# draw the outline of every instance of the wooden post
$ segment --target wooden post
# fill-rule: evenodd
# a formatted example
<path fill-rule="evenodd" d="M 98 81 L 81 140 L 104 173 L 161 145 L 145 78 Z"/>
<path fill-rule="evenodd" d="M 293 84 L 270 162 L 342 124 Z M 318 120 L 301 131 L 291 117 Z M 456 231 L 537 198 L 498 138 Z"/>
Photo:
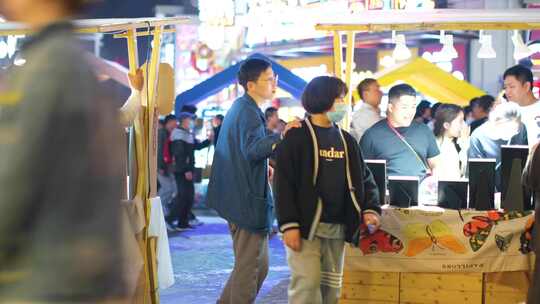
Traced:
<path fill-rule="evenodd" d="M 342 79 L 343 77 L 342 62 L 343 61 L 342 56 L 342 49 L 343 51 L 342 44 L 341 33 L 338 31 L 334 31 L 333 41 L 334 47 L 334 76 Z"/>
<path fill-rule="evenodd" d="M 130 177 L 130 184 L 136 187 L 130 188 L 130 192 L 134 192 L 133 197 L 138 197 L 145 203 L 145 211 L 148 207 L 148 202 L 147 198 L 148 194 L 147 179 L 148 166 L 146 160 L 147 142 L 145 129 L 146 107 L 136 116 L 134 124 L 130 131 L 135 133 L 129 137 L 134 138 L 135 148 L 130 144 L 130 152 L 135 150 L 135 153 L 129 153 L 135 155 L 137 171 L 136 175 Z M 140 243 L 139 245 L 144 262 L 144 279 L 139 281 L 141 285 L 137 287 L 143 291 L 136 294 L 141 297 L 135 299 L 136 303 L 147 303 L 151 302 L 151 295 L 149 265 L 152 262 L 147 253 L 147 249 L 149 245 L 147 236 L 148 226 L 148 211 L 146 215 L 145 227 L 142 233 L 137 238 Z M 139 64 L 137 40 L 137 36 L 136 29 L 132 29 L 127 31 L 126 35 L 128 52 L 129 66 L 129 72 L 133 74 L 139 68 Z M 134 170 L 130 170 L 132 174 Z"/>
<path fill-rule="evenodd" d="M 349 109 L 351 109 L 353 88 L 351 87 L 352 79 L 353 66 L 354 62 L 355 38 L 355 33 L 352 31 L 348 31 L 347 34 L 346 60 L 345 77 L 345 82 L 349 90 L 345 101 Z M 350 128 L 350 116 L 348 115 L 342 120 L 342 128 L 348 131 Z"/>
<path fill-rule="evenodd" d="M 148 145 L 147 148 L 148 164 L 148 191 L 146 199 L 147 223 L 149 225 L 151 209 L 151 198 L 156 197 L 157 193 L 157 149 L 158 144 L 157 135 L 158 121 L 157 96 L 159 65 L 161 49 L 162 26 L 155 26 L 153 33 L 153 42 L 151 56 L 148 61 L 147 67 L 148 75 L 147 85 L 148 90 L 147 111 L 147 125 L 146 125 Z M 149 275 L 151 298 L 152 303 L 156 304 L 159 303 L 159 299 L 157 273 L 157 263 L 156 246 L 152 246 L 152 242 L 147 242 L 148 259 L 149 263 L 147 264 Z M 147 230 L 145 230 L 147 238 Z"/>

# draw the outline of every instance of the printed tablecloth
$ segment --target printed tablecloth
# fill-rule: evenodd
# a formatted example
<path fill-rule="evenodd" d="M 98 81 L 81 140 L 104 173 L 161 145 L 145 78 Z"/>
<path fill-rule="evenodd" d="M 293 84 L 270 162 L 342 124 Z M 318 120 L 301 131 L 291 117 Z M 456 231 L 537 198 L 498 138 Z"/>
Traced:
<path fill-rule="evenodd" d="M 530 270 L 532 258 L 531 228 L 534 215 L 532 211 L 518 212 L 487 211 L 449 210 L 436 207 L 426 207 L 402 209 L 384 206 L 381 229 L 372 235 L 364 229 L 361 234 L 359 247 L 346 246 L 345 270 L 353 271 L 390 272 L 497 272 Z"/>

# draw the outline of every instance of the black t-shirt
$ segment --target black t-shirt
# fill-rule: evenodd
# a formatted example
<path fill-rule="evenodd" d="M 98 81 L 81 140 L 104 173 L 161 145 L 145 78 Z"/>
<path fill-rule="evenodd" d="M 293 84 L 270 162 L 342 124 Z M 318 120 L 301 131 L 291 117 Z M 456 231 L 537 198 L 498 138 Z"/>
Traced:
<path fill-rule="evenodd" d="M 344 223 L 344 200 L 346 191 L 345 158 L 345 153 L 339 129 L 335 127 L 326 128 L 314 126 L 315 133 L 317 138 L 319 150 L 319 169 L 317 183 L 317 189 L 323 202 L 323 209 L 321 218 L 321 222 L 330 223 Z"/>
<path fill-rule="evenodd" d="M 360 142 L 360 147 L 363 153 L 364 159 L 383 159 L 387 161 L 387 171 L 388 175 L 406 176 L 418 176 L 423 178 L 426 174 L 427 159 L 435 157 L 440 153 L 433 133 L 426 125 L 413 121 L 409 127 L 401 127 L 396 129 L 414 149 L 425 165 L 424 166 L 413 152 L 400 139 L 392 130 L 388 125 L 388 121 L 385 119 L 378 122 L 365 132 Z"/>

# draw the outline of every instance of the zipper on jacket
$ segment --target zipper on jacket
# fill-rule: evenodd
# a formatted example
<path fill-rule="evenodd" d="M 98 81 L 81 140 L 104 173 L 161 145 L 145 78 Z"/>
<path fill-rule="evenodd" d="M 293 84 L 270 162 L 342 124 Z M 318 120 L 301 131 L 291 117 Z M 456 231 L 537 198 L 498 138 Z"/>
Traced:
<path fill-rule="evenodd" d="M 354 194 L 355 189 L 352 184 L 352 180 L 350 172 L 349 159 L 347 144 L 347 143 L 343 134 L 343 132 L 340 127 L 339 129 L 340 137 L 341 137 L 344 147 L 345 152 L 346 168 L 346 172 L 348 184 L 349 191 L 352 201 L 360 216 L 361 216 L 361 209 L 356 197 L 355 192 Z"/>
<path fill-rule="evenodd" d="M 317 177 L 319 168 L 319 157 L 318 159 L 319 152 L 317 139 L 309 118 L 305 120 L 311 135 L 313 141 L 314 149 L 313 148 L 314 154 L 314 159 L 313 184 L 316 188 Z M 322 212 L 322 199 L 319 197 L 317 197 L 317 207 L 315 217 L 312 223 L 308 237 L 308 240 L 313 240 L 317 227 L 319 223 Z"/>

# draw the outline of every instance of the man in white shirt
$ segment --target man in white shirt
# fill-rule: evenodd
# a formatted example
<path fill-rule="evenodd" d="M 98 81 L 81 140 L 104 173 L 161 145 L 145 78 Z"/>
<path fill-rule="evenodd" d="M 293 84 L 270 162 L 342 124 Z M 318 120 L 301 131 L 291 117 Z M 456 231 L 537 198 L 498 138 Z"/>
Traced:
<path fill-rule="evenodd" d="M 527 140 L 530 148 L 540 141 L 540 101 L 537 100 L 532 91 L 533 85 L 533 75 L 529 68 L 520 65 L 516 65 L 506 70 L 504 74 L 504 87 L 506 96 L 509 101 L 517 103 L 521 109 L 521 113 L 522 121 L 526 128 L 527 134 Z"/>
<path fill-rule="evenodd" d="M 358 84 L 357 89 L 362 102 L 358 110 L 354 113 L 352 117 L 350 133 L 354 136 L 357 141 L 359 141 L 366 130 L 382 119 L 379 107 L 382 97 L 382 93 L 380 89 L 380 86 L 376 80 L 371 78 L 366 78 Z"/>

